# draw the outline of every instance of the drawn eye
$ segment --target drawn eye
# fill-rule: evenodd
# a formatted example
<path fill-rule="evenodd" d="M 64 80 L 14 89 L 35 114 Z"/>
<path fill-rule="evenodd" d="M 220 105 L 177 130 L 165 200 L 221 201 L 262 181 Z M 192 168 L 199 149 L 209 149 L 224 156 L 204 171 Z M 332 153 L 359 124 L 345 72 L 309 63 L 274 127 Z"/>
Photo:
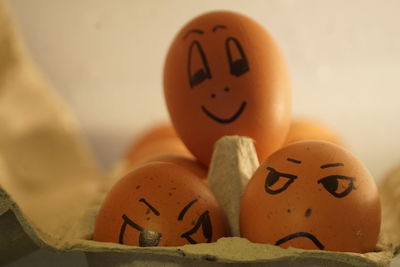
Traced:
<path fill-rule="evenodd" d="M 247 59 L 245 54 L 241 45 L 237 39 L 233 37 L 229 37 L 226 41 L 226 48 L 228 60 L 228 62 L 230 66 L 230 71 L 231 75 L 238 76 L 239 76 L 249 71 L 249 67 Z"/>
<path fill-rule="evenodd" d="M 319 180 L 318 179 L 318 183 L 321 183 L 327 191 L 335 197 L 340 198 L 342 198 L 346 196 L 354 189 L 356 189 L 355 185 L 354 187 L 354 182 L 355 178 L 338 175 L 332 175 L 326 177 Z"/>
<path fill-rule="evenodd" d="M 297 176 L 289 174 L 281 173 L 270 167 L 267 167 L 267 170 L 269 170 L 269 172 L 265 180 L 265 183 L 264 188 L 267 193 L 272 194 L 277 194 L 287 189 L 291 183 L 293 183 Z"/>
<path fill-rule="evenodd" d="M 207 79 L 211 79 L 211 74 L 207 60 L 204 52 L 198 40 L 194 40 L 191 44 L 189 48 L 188 63 L 188 74 L 190 87 L 192 88 L 201 83 Z"/>
<path fill-rule="evenodd" d="M 206 243 L 210 243 L 212 238 L 212 227 L 210 218 L 209 213 L 208 211 L 205 211 L 199 218 L 195 224 L 193 228 L 181 235 L 181 237 L 186 239 L 187 240 L 192 244 L 202 243 L 202 241 L 197 241 L 194 236 L 199 230 L 201 227 L 201 235 L 206 239 Z"/>
<path fill-rule="evenodd" d="M 158 246 L 160 240 L 162 236 L 162 234 L 160 233 L 148 230 L 145 229 L 134 222 L 127 216 L 124 214 L 122 215 L 123 223 L 121 226 L 119 238 L 119 243 L 122 244 L 128 244 L 126 243 L 125 243 L 127 226 L 136 230 L 139 231 L 139 238 L 138 242 L 140 247 Z"/>

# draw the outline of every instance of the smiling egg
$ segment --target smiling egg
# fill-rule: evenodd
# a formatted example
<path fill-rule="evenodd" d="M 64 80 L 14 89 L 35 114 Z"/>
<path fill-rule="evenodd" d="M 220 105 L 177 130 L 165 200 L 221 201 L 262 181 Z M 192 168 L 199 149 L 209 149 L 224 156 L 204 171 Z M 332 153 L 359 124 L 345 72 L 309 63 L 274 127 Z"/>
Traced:
<path fill-rule="evenodd" d="M 225 216 L 216 199 L 206 185 L 191 172 L 173 163 L 152 162 L 138 167 L 117 182 L 108 194 L 96 218 L 93 240 L 105 242 L 111 242 L 144 247 L 149 246 L 178 246 L 186 244 L 208 243 L 213 242 L 224 236 L 228 236 L 229 232 Z"/>
<path fill-rule="evenodd" d="M 189 150 L 205 165 L 209 165 L 214 144 L 221 137 L 227 135 L 240 135 L 254 138 L 258 157 L 263 160 L 282 145 L 288 132 L 290 116 L 291 89 L 288 74 L 282 54 L 276 43 L 267 31 L 259 24 L 253 20 L 238 13 L 219 11 L 204 14 L 192 20 L 181 29 L 173 41 L 167 55 L 164 68 L 164 91 L 167 105 L 172 122 L 178 134 Z"/>
<path fill-rule="evenodd" d="M 351 153 L 338 145 L 321 141 L 304 141 L 291 144 L 272 154 L 256 171 L 244 192 L 241 203 L 240 222 L 241 235 L 253 242 L 278 245 L 284 248 L 290 247 L 360 253 L 375 251 L 380 228 L 381 214 L 380 199 L 376 185 L 371 175 L 365 166 Z"/>

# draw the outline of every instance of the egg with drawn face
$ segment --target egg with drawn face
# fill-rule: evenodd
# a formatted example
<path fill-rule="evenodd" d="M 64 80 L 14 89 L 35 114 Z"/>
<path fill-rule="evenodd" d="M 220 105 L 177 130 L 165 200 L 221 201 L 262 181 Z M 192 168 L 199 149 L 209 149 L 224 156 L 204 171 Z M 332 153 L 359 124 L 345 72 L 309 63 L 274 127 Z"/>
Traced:
<path fill-rule="evenodd" d="M 284 248 L 290 247 L 361 253 L 375 251 L 381 222 L 380 200 L 377 188 L 373 179 L 366 167 L 351 153 L 338 145 L 321 141 L 304 141 L 291 144 L 274 153 L 256 170 L 243 195 L 241 203 L 240 222 L 241 235 L 253 242 L 278 245 Z"/>
<path fill-rule="evenodd" d="M 173 41 L 167 55 L 164 68 L 164 92 L 167 105 L 172 122 L 178 134 L 189 150 L 205 165 L 209 165 L 214 144 L 221 137 L 227 135 L 240 135 L 254 138 L 259 160 L 264 160 L 271 153 L 277 149 L 283 144 L 289 127 L 291 94 L 290 84 L 288 74 L 282 54 L 276 43 L 270 35 L 260 24 L 249 18 L 237 13 L 221 11 L 204 14 L 192 20 L 181 29 Z"/>
<path fill-rule="evenodd" d="M 93 240 L 105 242 L 111 242 L 144 247 L 149 246 L 178 246 L 186 244 L 208 243 L 213 242 L 222 237 L 227 236 L 229 232 L 225 217 L 222 210 L 211 192 L 203 182 L 191 172 L 173 163 L 153 162 L 138 167 L 117 182 L 108 194 L 96 218 Z"/>

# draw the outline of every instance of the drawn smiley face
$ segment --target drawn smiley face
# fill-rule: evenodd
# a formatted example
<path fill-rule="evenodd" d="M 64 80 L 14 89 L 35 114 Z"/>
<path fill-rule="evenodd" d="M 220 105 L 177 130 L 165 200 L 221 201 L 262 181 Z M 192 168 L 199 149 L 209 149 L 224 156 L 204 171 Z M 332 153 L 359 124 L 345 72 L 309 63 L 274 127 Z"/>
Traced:
<path fill-rule="evenodd" d="M 379 195 L 374 181 L 365 166 L 349 152 L 341 147 L 327 142 L 319 141 L 304 141 L 289 145 L 270 156 L 257 170 L 248 185 L 242 198 L 240 219 L 241 235 L 254 242 L 274 244 L 285 248 L 292 247 L 307 249 L 319 249 L 348 252 L 369 252 L 375 250 L 380 227 L 381 216 Z"/>
<path fill-rule="evenodd" d="M 228 234 L 226 221 L 221 209 L 209 189 L 196 177 L 192 173 L 181 167 L 172 163 L 153 162 L 137 168 L 119 181 L 112 189 L 103 204 L 97 217 L 93 239 L 99 241 L 141 246 L 178 246 L 186 244 L 206 243 L 213 242 Z"/>
<path fill-rule="evenodd" d="M 251 19 L 240 14 L 229 12 L 213 12 L 199 16 L 183 27 L 174 40 L 167 55 L 164 70 L 164 91 L 168 109 L 173 123 L 177 132 L 190 151 L 204 164 L 209 165 L 214 143 L 221 137 L 225 135 L 238 135 L 249 136 L 256 140 L 257 151 L 261 159 L 265 159 L 266 155 L 277 149 L 284 141 L 289 126 L 290 108 L 290 85 L 284 61 L 279 49 L 269 34 L 257 23 Z"/>

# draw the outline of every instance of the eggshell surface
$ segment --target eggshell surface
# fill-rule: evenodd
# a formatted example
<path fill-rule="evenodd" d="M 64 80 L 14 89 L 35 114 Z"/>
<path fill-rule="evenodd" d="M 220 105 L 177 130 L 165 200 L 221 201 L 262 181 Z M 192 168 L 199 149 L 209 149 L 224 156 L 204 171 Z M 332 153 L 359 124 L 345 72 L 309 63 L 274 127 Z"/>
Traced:
<path fill-rule="evenodd" d="M 172 122 L 178 134 L 189 150 L 205 165 L 209 165 L 214 144 L 221 137 L 227 135 L 240 135 L 254 138 L 259 160 L 264 160 L 271 153 L 280 147 L 285 140 L 289 126 L 291 97 L 288 73 L 281 53 L 276 43 L 263 27 L 253 20 L 245 16 L 231 12 L 219 11 L 204 14 L 192 20 L 182 28 L 173 41 L 166 58 L 164 69 L 164 91 L 167 105 Z"/>
<path fill-rule="evenodd" d="M 178 137 L 164 137 L 166 138 L 161 138 L 145 144 L 138 148 L 136 151 L 132 152 L 125 158 L 129 166 L 133 166 L 141 163 L 147 161 L 148 158 L 158 156 L 165 154 L 176 154 L 180 155 L 191 156 L 191 154 L 186 147 Z"/>
<path fill-rule="evenodd" d="M 177 135 L 174 129 L 171 124 L 167 122 L 162 122 L 164 123 L 159 123 L 155 124 L 148 128 L 137 138 L 134 141 L 130 146 L 129 152 L 130 151 L 134 152 L 142 146 L 152 142 L 160 139 L 172 137 L 176 137 Z"/>
<path fill-rule="evenodd" d="M 188 170 L 205 182 L 207 177 L 208 171 L 206 167 L 199 162 L 192 156 L 184 155 L 180 154 L 176 154 L 170 153 L 172 154 L 161 154 L 145 158 L 144 162 L 157 162 L 155 161 L 163 162 L 167 162 L 176 164 Z"/>
<path fill-rule="evenodd" d="M 191 157 L 191 154 L 188 150 L 184 144 L 177 135 L 174 129 L 170 123 L 161 123 L 151 127 L 145 131 L 136 139 L 132 143 L 129 147 L 124 158 L 126 162 L 127 167 L 131 167 L 140 163 L 146 161 L 146 158 L 158 156 L 164 154 L 177 154 L 186 156 Z"/>
<path fill-rule="evenodd" d="M 308 249 L 319 249 L 346 252 L 370 252 L 375 250 L 380 228 L 381 216 L 380 198 L 374 180 L 364 165 L 348 151 L 341 147 L 331 143 L 319 141 L 304 141 L 291 144 L 272 154 L 256 171 L 249 183 L 243 195 L 241 203 L 240 223 L 241 235 L 253 242 L 273 244 L 286 248 L 293 247 Z"/>
<path fill-rule="evenodd" d="M 203 183 L 190 172 L 183 168 L 171 163 L 153 162 L 138 167 L 116 183 L 104 201 L 97 217 L 93 237 L 95 241 L 112 242 L 137 246 L 178 246 L 186 244 L 213 242 L 220 238 L 229 235 L 225 216 L 211 192 Z"/>
<path fill-rule="evenodd" d="M 345 145 L 341 139 L 338 134 L 329 127 L 323 123 L 317 120 L 309 118 L 297 118 L 292 120 L 286 140 L 285 144 L 288 144 L 300 141 L 311 140 L 315 140 L 326 141 L 340 145 Z"/>

